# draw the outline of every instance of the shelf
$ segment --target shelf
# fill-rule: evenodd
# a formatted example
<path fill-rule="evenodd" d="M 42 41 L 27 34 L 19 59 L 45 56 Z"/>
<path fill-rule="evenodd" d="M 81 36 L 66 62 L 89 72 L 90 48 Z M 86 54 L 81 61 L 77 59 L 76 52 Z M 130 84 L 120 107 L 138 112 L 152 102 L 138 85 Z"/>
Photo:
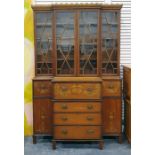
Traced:
<path fill-rule="evenodd" d="M 97 47 L 97 43 L 78 43 L 81 45 L 88 46 L 92 46 L 96 45 Z"/>
<path fill-rule="evenodd" d="M 101 62 L 105 64 L 110 63 L 117 63 L 117 61 L 103 61 Z"/>
<path fill-rule="evenodd" d="M 102 27 L 104 25 L 111 26 L 109 25 L 114 25 L 118 26 L 118 23 L 102 23 Z"/>
<path fill-rule="evenodd" d="M 47 27 L 46 26 L 50 27 L 49 26 L 51 27 L 53 25 L 50 23 L 36 23 L 37 28 L 38 27 L 43 26 Z"/>
<path fill-rule="evenodd" d="M 51 63 L 52 65 L 52 62 L 50 61 L 38 61 L 35 63 Z"/>
<path fill-rule="evenodd" d="M 75 37 L 62 37 L 56 36 L 56 40 L 59 40 L 60 37 L 60 40 L 66 40 L 69 39 L 67 40 L 73 39 L 73 41 Z"/>
<path fill-rule="evenodd" d="M 45 40 L 46 39 L 36 38 L 36 40 L 41 40 L 41 42 L 48 42 L 50 40 L 51 42 L 52 38 L 48 38 Z"/>
<path fill-rule="evenodd" d="M 57 58 L 57 61 L 65 61 L 65 59 Z M 70 58 L 72 59 L 67 59 L 67 61 L 74 61 L 74 58 Z"/>
<path fill-rule="evenodd" d="M 117 40 L 117 38 L 112 38 L 106 37 L 105 39 L 103 35 L 102 39 L 103 41 L 108 40 Z"/>

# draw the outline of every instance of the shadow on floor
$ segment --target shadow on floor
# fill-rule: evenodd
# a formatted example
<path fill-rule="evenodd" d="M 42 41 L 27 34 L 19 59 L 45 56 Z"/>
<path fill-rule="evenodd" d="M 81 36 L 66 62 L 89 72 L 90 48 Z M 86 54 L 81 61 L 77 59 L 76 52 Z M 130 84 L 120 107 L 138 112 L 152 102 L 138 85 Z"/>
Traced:
<path fill-rule="evenodd" d="M 45 137 L 37 138 L 37 144 L 32 144 L 32 137 L 25 137 L 24 140 L 24 155 L 131 155 L 131 146 L 123 136 L 123 140 L 122 144 L 119 144 L 117 139 L 108 137 L 104 137 L 104 148 L 103 150 L 99 150 L 98 147 L 98 143 L 96 142 L 57 142 L 57 146 L 56 144 L 57 149 L 56 150 L 52 150 L 51 140 L 53 140 L 49 137 Z"/>

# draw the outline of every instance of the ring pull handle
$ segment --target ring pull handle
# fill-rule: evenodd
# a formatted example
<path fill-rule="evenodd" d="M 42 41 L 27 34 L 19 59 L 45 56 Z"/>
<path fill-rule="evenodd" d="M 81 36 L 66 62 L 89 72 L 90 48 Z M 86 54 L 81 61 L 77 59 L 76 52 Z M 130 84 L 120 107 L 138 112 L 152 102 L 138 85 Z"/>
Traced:
<path fill-rule="evenodd" d="M 114 87 L 113 83 L 110 83 L 108 88 L 111 89 L 115 88 Z"/>
<path fill-rule="evenodd" d="M 92 92 L 94 90 L 92 89 L 94 88 L 91 87 L 87 88 L 88 93 L 89 92 Z"/>
<path fill-rule="evenodd" d="M 66 86 L 62 86 L 61 88 L 63 92 L 67 91 L 68 88 Z"/>
<path fill-rule="evenodd" d="M 89 129 L 91 130 L 87 130 L 87 133 L 90 134 L 92 134 L 96 131 Z"/>
<path fill-rule="evenodd" d="M 66 104 L 62 104 L 61 108 L 62 106 L 62 109 L 68 109 L 68 108 Z"/>
<path fill-rule="evenodd" d="M 63 129 L 62 132 L 62 134 L 66 135 L 68 132 L 66 129 Z"/>
<path fill-rule="evenodd" d="M 88 105 L 87 107 L 89 110 L 93 109 L 93 106 L 92 105 Z"/>
<path fill-rule="evenodd" d="M 87 120 L 92 121 L 94 118 L 90 116 L 89 117 L 88 115 Z"/>
<path fill-rule="evenodd" d="M 65 117 L 60 118 L 64 121 L 69 120 L 67 119 L 69 118 Z"/>

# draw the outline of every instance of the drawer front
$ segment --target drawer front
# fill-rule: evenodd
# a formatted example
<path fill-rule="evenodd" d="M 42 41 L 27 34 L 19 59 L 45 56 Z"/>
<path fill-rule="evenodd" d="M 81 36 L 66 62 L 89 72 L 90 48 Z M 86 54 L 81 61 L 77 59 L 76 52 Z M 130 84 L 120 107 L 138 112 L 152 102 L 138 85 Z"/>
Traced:
<path fill-rule="evenodd" d="M 101 137 L 101 127 L 99 126 L 55 126 L 54 129 L 54 138 L 57 139 L 100 139 Z"/>
<path fill-rule="evenodd" d="M 102 83 L 103 87 L 103 91 L 102 89 L 103 95 L 104 96 L 120 96 L 121 94 L 121 81 L 117 80 L 113 81 L 115 80 L 103 80 L 103 85 Z"/>
<path fill-rule="evenodd" d="M 54 105 L 54 112 L 100 112 L 101 110 L 101 103 L 99 102 L 55 102 Z"/>
<path fill-rule="evenodd" d="M 54 115 L 54 124 L 59 125 L 101 125 L 101 115 L 100 113 L 96 113 L 92 114 L 93 113 L 87 114 L 88 113 L 83 114 L 79 113 L 74 114 L 70 113 L 72 114 L 56 113 Z"/>
<path fill-rule="evenodd" d="M 57 99 L 100 99 L 101 97 L 101 87 L 100 83 L 55 83 L 54 86 L 54 98 Z"/>
<path fill-rule="evenodd" d="M 33 84 L 33 95 L 36 96 L 51 96 L 51 82 L 49 81 L 34 81 Z"/>

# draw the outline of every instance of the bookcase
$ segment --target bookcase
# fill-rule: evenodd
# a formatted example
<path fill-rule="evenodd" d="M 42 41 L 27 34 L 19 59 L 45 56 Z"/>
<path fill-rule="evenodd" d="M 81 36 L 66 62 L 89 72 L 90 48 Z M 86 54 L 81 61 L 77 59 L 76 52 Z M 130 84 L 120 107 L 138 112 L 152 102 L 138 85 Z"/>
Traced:
<path fill-rule="evenodd" d="M 34 19 L 35 69 L 35 76 L 33 79 L 33 119 L 34 123 L 33 136 L 33 142 L 36 143 L 36 136 L 45 135 L 53 136 L 53 149 L 56 149 L 56 141 L 98 141 L 101 150 L 103 147 L 103 136 L 117 136 L 121 143 L 121 134 L 122 130 L 121 125 L 121 114 L 122 82 L 120 78 L 120 10 L 122 5 L 113 4 L 108 5 L 104 4 L 59 4 L 55 5 L 50 4 L 46 5 L 31 5 L 34 12 Z"/>

